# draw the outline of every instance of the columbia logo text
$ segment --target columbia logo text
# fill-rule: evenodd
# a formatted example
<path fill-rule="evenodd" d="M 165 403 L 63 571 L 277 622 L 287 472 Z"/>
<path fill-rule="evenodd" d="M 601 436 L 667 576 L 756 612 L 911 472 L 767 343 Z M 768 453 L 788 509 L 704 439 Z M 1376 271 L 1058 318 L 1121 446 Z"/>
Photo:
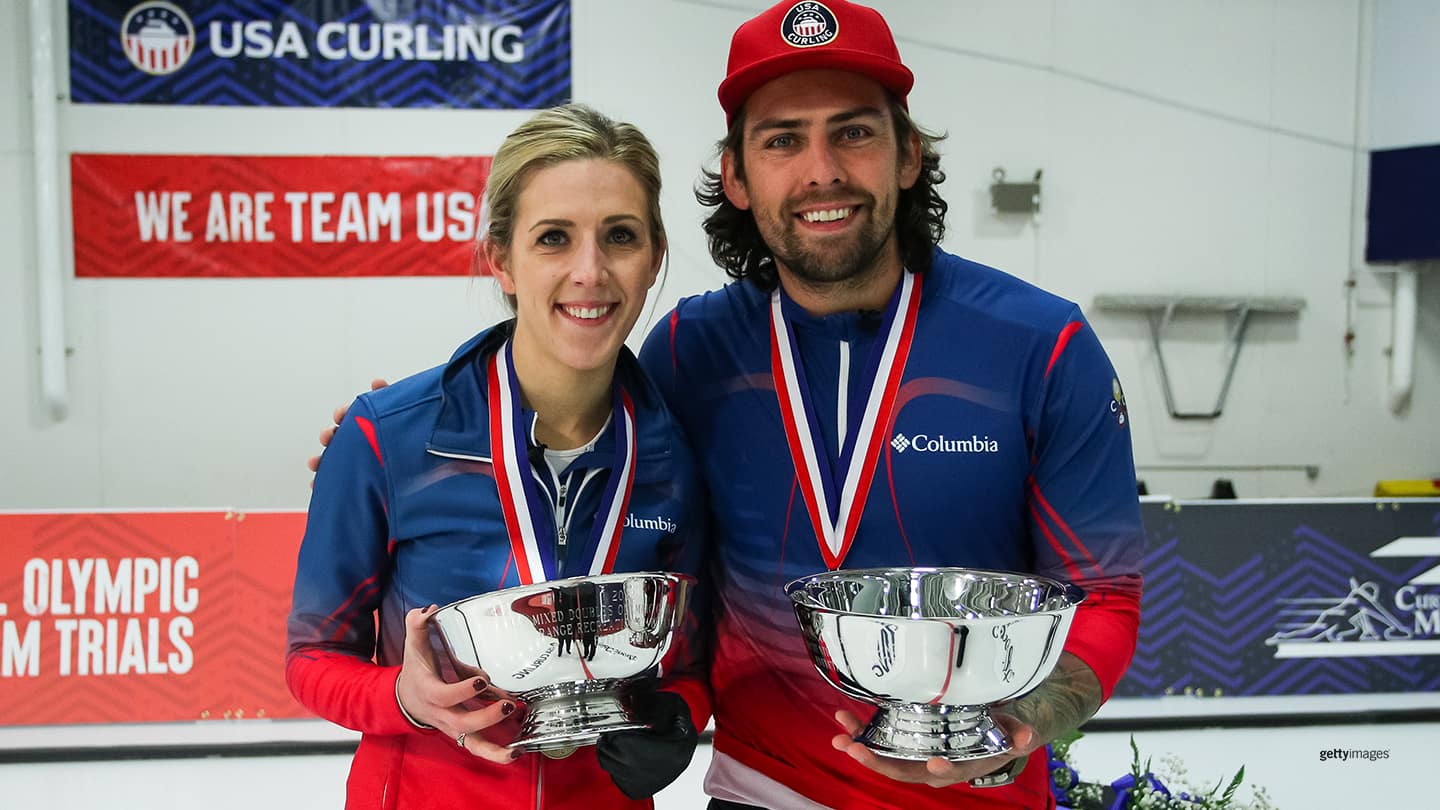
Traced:
<path fill-rule="evenodd" d="M 646 530 L 659 531 L 669 534 L 673 534 L 677 531 L 678 527 L 674 520 L 664 516 L 646 517 L 638 517 L 632 513 L 627 513 L 624 528 Z"/>
<path fill-rule="evenodd" d="M 934 437 L 921 433 L 909 438 L 897 432 L 890 445 L 900 454 L 907 451 L 935 453 L 999 453 L 998 441 L 986 436 L 978 436 L 973 434 L 968 438 L 949 438 L 942 434 Z"/>

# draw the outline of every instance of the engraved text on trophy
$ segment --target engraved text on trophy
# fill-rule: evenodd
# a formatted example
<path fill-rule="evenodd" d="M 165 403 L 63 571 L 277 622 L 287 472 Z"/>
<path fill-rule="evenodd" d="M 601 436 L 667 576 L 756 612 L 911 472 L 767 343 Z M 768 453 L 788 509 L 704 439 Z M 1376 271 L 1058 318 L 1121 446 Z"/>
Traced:
<path fill-rule="evenodd" d="M 877 645 L 877 660 L 872 666 L 872 671 L 878 678 L 888 674 L 894 662 L 897 625 L 887 623 L 882 625 Z"/>
<path fill-rule="evenodd" d="M 995 626 L 992 632 L 994 637 L 1000 640 L 1004 649 L 1003 656 L 997 660 L 997 670 L 1000 674 L 1003 681 L 1009 684 L 1014 678 L 1016 673 L 1013 667 L 1014 646 L 1008 632 L 1009 623 Z"/>

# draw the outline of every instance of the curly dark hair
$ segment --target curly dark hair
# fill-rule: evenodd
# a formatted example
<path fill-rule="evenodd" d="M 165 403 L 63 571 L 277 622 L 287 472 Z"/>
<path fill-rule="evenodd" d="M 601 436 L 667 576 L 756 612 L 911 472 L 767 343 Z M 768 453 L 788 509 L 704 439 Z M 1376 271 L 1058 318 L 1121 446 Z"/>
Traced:
<path fill-rule="evenodd" d="M 911 132 L 919 135 L 922 168 L 914 185 L 900 192 L 896 208 L 895 229 L 902 261 L 907 268 L 917 272 L 928 270 L 932 259 L 932 248 L 942 240 L 945 229 L 944 219 L 948 206 L 936 188 L 945 178 L 935 145 L 946 136 L 928 132 L 915 123 L 899 100 L 887 93 L 891 118 L 901 149 L 907 149 Z M 702 169 L 702 178 L 694 190 L 696 198 L 703 206 L 714 209 L 703 222 L 712 258 L 734 280 L 748 279 L 764 291 L 773 291 L 780 281 L 772 252 L 762 238 L 752 212 L 736 208 L 726 197 L 720 172 Z M 734 155 L 736 173 L 743 179 L 744 169 L 742 148 L 745 117 L 743 109 L 736 114 L 724 140 L 717 144 L 717 155 L 728 150 Z"/>

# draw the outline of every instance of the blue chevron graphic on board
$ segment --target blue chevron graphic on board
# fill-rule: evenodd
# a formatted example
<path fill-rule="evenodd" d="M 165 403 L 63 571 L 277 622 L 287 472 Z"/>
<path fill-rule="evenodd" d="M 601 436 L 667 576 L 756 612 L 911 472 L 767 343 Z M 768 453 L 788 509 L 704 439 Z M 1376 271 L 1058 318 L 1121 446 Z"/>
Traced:
<path fill-rule="evenodd" d="M 1227 507 L 1232 510 L 1252 508 L 1258 519 L 1247 537 L 1227 536 L 1236 526 L 1213 523 L 1203 510 L 1188 508 L 1165 515 L 1167 540 L 1154 542 L 1145 560 L 1145 586 L 1140 633 L 1132 665 L 1114 693 L 1118 696 L 1164 695 L 1193 690 L 1201 694 L 1260 695 L 1425 691 L 1440 689 L 1440 655 L 1391 655 L 1277 658 L 1272 636 L 1289 629 L 1308 627 L 1318 613 L 1356 591 L 1369 600 L 1356 627 L 1369 628 L 1374 637 L 1406 640 L 1440 621 L 1440 590 L 1413 591 L 1405 604 L 1417 603 L 1412 614 L 1396 608 L 1396 590 L 1435 565 L 1434 558 L 1375 559 L 1369 553 L 1396 536 L 1434 534 L 1440 525 L 1440 506 L 1428 505 L 1402 529 L 1394 515 L 1367 504 L 1324 504 L 1297 521 L 1288 513 L 1276 518 L 1266 514 L 1265 507 Z M 1217 545 L 1232 547 L 1227 555 L 1213 554 Z M 1346 624 L 1346 638 L 1360 633 Z M 1233 553 L 1239 541 L 1248 553 Z"/>
<path fill-rule="evenodd" d="M 1142 621 L 1142 634 L 1126 677 L 1117 690 L 1117 694 L 1124 694 L 1135 688 L 1141 694 L 1161 694 L 1178 683 L 1183 687 L 1184 674 L 1163 651 L 1183 643 L 1184 627 L 1180 620 L 1184 598 L 1184 581 L 1175 547 L 1178 541 L 1173 538 L 1147 554 L 1142 565 L 1145 572 L 1145 589 L 1141 607 Z"/>
<path fill-rule="evenodd" d="M 148 0 L 69 0 L 71 97 L 75 102 L 235 106 L 541 109 L 571 100 L 571 10 L 569 0 L 412 0 L 403 4 L 376 4 L 358 0 L 335 0 L 322 4 L 292 0 L 168 0 L 186 14 L 194 30 L 194 50 L 181 67 L 163 75 L 150 75 L 133 64 L 122 46 L 120 27 L 130 13 L 157 4 Z"/>

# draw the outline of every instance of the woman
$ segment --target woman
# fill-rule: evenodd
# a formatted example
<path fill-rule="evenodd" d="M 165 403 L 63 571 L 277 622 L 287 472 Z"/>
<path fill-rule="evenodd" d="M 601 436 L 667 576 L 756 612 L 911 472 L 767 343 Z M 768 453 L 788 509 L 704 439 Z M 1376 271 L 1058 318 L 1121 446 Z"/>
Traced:
<path fill-rule="evenodd" d="M 494 156 L 485 194 L 482 251 L 517 316 L 472 338 L 446 364 L 357 398 L 336 432 L 317 476 L 299 560 L 289 627 L 288 683 L 297 700 L 322 717 L 363 733 L 348 781 L 347 808 L 532 807 L 641 807 L 685 768 L 708 710 L 692 616 L 666 662 L 667 680 L 637 707 L 656 731 L 612 734 L 562 760 L 506 749 L 519 727 L 515 703 L 479 679 L 446 684 L 436 672 L 425 622 L 435 607 L 485 591 L 591 572 L 595 560 L 608 571 L 697 571 L 700 555 L 695 473 L 688 445 L 624 343 L 661 268 L 667 244 L 659 206 L 660 178 L 654 149 L 639 131 L 577 104 L 541 112 L 510 135 Z M 539 539 L 540 554 L 528 554 L 519 539 L 524 519 Z M 494 470 L 507 458 L 532 475 L 498 478 Z M 627 495 L 629 508 L 600 510 L 600 504 Z"/>

